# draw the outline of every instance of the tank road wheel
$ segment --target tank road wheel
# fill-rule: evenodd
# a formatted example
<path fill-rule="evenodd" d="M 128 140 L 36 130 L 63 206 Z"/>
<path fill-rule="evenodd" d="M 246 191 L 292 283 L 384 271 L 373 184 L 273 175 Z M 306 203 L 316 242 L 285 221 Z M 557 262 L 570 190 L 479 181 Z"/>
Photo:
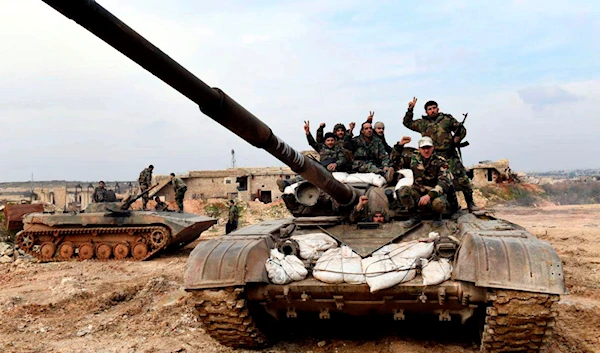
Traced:
<path fill-rule="evenodd" d="M 551 338 L 557 312 L 553 305 L 560 297 L 556 295 L 508 290 L 497 290 L 488 294 L 488 301 L 492 303 L 487 309 L 481 344 L 481 352 L 507 352 L 512 351 L 545 352 Z"/>
<path fill-rule="evenodd" d="M 261 332 L 256 323 L 250 314 L 246 301 L 243 297 L 243 288 L 228 288 L 219 290 L 205 290 L 194 292 L 194 298 L 199 319 L 202 323 L 207 333 L 215 340 L 224 345 L 235 348 L 259 348 L 267 346 L 268 342 L 266 336 Z"/>
<path fill-rule="evenodd" d="M 87 243 L 80 246 L 78 251 L 80 260 L 85 260 L 90 259 L 93 257 L 94 253 L 94 248 L 92 244 L 91 243 Z"/>
<path fill-rule="evenodd" d="M 96 247 L 96 257 L 101 260 L 105 260 L 109 259 L 112 254 L 112 248 L 109 244 L 102 243 Z"/>
<path fill-rule="evenodd" d="M 18 240 L 19 247 L 25 250 L 28 250 L 32 248 L 35 242 L 35 238 L 33 234 L 26 233 L 19 237 L 19 242 Z"/>
<path fill-rule="evenodd" d="M 166 242 L 167 238 L 167 237 L 164 230 L 158 229 L 152 232 L 150 236 L 150 240 L 151 244 L 154 248 L 158 248 L 162 246 Z"/>
<path fill-rule="evenodd" d="M 60 258 L 65 259 L 69 259 L 73 257 L 75 250 L 74 244 L 71 242 L 66 242 L 61 244 L 60 245 L 58 249 L 58 250 Z"/>
<path fill-rule="evenodd" d="M 148 247 L 146 244 L 142 243 L 137 243 L 139 244 L 134 245 L 132 250 L 132 254 L 133 258 L 137 260 L 141 260 L 145 259 L 148 254 Z"/>
<path fill-rule="evenodd" d="M 130 249 L 130 247 L 128 243 L 124 242 L 118 244 L 114 246 L 113 250 L 114 256 L 117 259 L 121 260 L 125 258 L 129 255 Z"/>
<path fill-rule="evenodd" d="M 45 242 L 41 245 L 40 250 L 40 255 L 42 259 L 49 260 L 53 258 L 56 252 L 56 246 L 54 243 L 50 242 Z"/>

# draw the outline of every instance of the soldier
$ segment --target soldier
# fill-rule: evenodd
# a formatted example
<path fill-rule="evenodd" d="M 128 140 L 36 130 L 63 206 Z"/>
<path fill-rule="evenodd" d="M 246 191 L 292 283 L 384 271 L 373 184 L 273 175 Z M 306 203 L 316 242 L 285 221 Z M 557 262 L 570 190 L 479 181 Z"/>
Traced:
<path fill-rule="evenodd" d="M 423 137 L 418 141 L 419 153 L 413 155 L 410 160 L 401 167 L 405 168 L 409 168 L 413 171 L 414 181 L 412 186 L 403 186 L 397 191 L 398 197 L 411 214 L 411 218 L 405 222 L 405 227 L 411 227 L 418 224 L 421 220 L 417 212 L 418 207 L 425 207 L 429 208 L 434 212 L 432 226 L 439 227 L 442 223 L 442 214 L 446 211 L 449 206 L 446 196 L 451 189 L 452 185 L 452 177 L 449 171 L 447 161 L 442 157 L 434 153 L 434 145 L 431 137 Z"/>
<path fill-rule="evenodd" d="M 239 215 L 239 211 L 233 200 L 229 200 L 229 205 L 228 220 L 226 226 L 226 234 L 228 234 L 237 229 L 238 225 Z"/>
<path fill-rule="evenodd" d="M 169 211 L 168 209 L 168 205 L 159 198 L 159 196 L 155 196 L 154 200 L 156 203 L 155 210 L 158 211 Z"/>
<path fill-rule="evenodd" d="M 472 186 L 462 163 L 454 146 L 459 144 L 462 139 L 466 136 L 466 129 L 454 118 L 449 114 L 441 113 L 436 102 L 432 101 L 428 101 L 425 105 L 426 115 L 417 120 L 413 120 L 413 109 L 418 99 L 414 98 L 408 105 L 408 109 L 403 120 L 403 124 L 409 129 L 420 133 L 424 136 L 430 137 L 434 142 L 436 153 L 445 158 L 448 162 L 450 170 L 454 178 L 454 186 L 456 191 L 462 191 L 469 211 L 476 211 L 480 209 L 474 203 Z"/>
<path fill-rule="evenodd" d="M 374 138 L 371 123 L 367 122 L 364 122 L 361 127 L 361 132 L 359 136 L 352 139 L 351 148 L 353 155 L 352 171 L 363 173 L 376 173 L 384 176 L 389 183 L 393 179 L 394 169 L 390 167 L 390 161 L 389 156 L 379 138 Z"/>
<path fill-rule="evenodd" d="M 138 182 L 140 187 L 140 191 L 143 192 L 147 190 L 151 185 L 152 179 L 153 165 L 149 165 L 149 167 L 144 169 L 143 170 L 139 175 Z M 142 210 L 146 210 L 147 203 L 149 199 L 149 197 L 148 193 L 146 193 L 142 195 Z"/>
<path fill-rule="evenodd" d="M 94 203 L 107 202 L 108 195 L 108 191 L 105 187 L 105 183 L 103 181 L 99 181 L 99 186 L 95 188 L 93 193 L 92 196 L 92 202 Z"/>
<path fill-rule="evenodd" d="M 183 212 L 183 203 L 185 192 L 187 191 L 187 187 L 186 185 L 181 178 L 177 177 L 176 177 L 174 173 L 170 174 L 171 183 L 174 189 L 175 193 L 175 198 L 177 205 L 179 209 L 178 212 L 181 213 Z"/>
<path fill-rule="evenodd" d="M 385 213 L 380 210 L 376 210 L 370 213 L 367 207 L 368 201 L 368 197 L 364 195 L 360 196 L 358 204 L 354 207 L 349 217 L 349 222 L 354 223 L 362 221 L 371 221 L 377 223 L 385 223 Z"/>
<path fill-rule="evenodd" d="M 377 122 L 376 122 L 374 126 L 375 136 L 379 138 L 384 146 L 385 149 L 388 154 L 391 154 L 393 149 L 387 142 L 385 136 L 384 131 L 385 133 L 385 125 L 383 122 L 379 121 Z M 367 118 L 366 122 L 372 123 L 374 116 L 374 111 L 372 111 Z"/>
<path fill-rule="evenodd" d="M 309 145 L 319 152 L 320 158 L 320 163 L 330 171 L 341 171 L 346 169 L 346 160 L 342 146 L 336 145 L 335 135 L 330 132 L 324 135 L 324 143 L 317 143 L 310 132 L 310 126 L 308 121 L 306 121 L 304 127 L 304 128 Z"/>

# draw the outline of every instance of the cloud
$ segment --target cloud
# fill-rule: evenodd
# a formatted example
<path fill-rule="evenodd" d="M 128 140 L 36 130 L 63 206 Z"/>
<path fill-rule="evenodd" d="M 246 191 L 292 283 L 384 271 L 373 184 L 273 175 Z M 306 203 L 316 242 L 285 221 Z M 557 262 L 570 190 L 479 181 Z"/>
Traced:
<path fill-rule="evenodd" d="M 558 86 L 543 87 L 537 86 L 539 87 L 531 87 L 523 89 L 518 92 L 519 96 L 524 103 L 536 107 L 544 107 L 567 102 L 575 102 L 581 100 L 582 98 Z"/>

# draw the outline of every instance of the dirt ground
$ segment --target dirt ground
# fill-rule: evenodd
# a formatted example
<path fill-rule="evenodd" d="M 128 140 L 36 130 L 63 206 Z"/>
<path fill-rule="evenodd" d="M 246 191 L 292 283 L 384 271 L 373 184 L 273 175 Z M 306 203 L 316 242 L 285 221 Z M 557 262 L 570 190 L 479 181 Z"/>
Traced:
<path fill-rule="evenodd" d="M 22 262 L 0 265 L 0 352 L 234 352 L 212 340 L 195 319 L 187 293 L 182 290 L 182 274 L 188 256 L 195 242 L 184 249 L 143 262 L 100 262 L 94 261 L 38 264 Z M 569 293 L 559 301 L 559 316 L 550 352 L 600 352 L 600 245 L 600 205 L 556 206 L 537 208 L 498 208 L 496 215 L 522 225 L 540 238 L 551 243 L 563 259 Z M 478 352 L 474 339 L 457 323 L 374 322 L 354 321 L 341 323 L 320 321 L 309 328 L 300 323 L 303 330 L 288 335 L 265 352 Z M 203 234 L 202 239 L 223 235 L 222 225 Z"/>

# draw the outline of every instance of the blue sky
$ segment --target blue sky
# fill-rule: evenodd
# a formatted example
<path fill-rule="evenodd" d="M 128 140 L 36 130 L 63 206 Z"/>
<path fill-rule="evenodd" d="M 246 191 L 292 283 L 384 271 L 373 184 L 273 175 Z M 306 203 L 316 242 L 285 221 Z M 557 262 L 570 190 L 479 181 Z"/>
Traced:
<path fill-rule="evenodd" d="M 600 104 L 599 51 L 600 5 L 580 0 L 575 6 L 564 1 L 446 1 L 400 2 L 254 1 L 126 1 L 107 0 L 98 2 L 211 86 L 219 87 L 272 127 L 273 132 L 299 150 L 309 149 L 302 128 L 303 120 L 310 120 L 314 129 L 322 120 L 330 127 L 339 122 L 361 121 L 374 109 L 375 119 L 385 121 L 388 141 L 397 141 L 404 135 L 418 138 L 401 125 L 408 101 L 418 96 L 418 113 L 427 100 L 437 100 L 441 110 L 457 117 L 469 111 L 468 138 L 471 144 L 463 153 L 466 165 L 487 159 L 509 158 L 514 170 L 540 170 L 600 167 L 599 120 L 595 116 Z M 235 148 L 238 166 L 264 166 L 280 164 L 273 157 L 252 147 L 200 113 L 191 102 L 65 17 L 38 0 L 0 1 L 0 117 L 3 145 L 0 181 L 43 179 L 133 180 L 144 166 L 155 164 L 157 174 L 229 167 L 230 150 Z"/>

